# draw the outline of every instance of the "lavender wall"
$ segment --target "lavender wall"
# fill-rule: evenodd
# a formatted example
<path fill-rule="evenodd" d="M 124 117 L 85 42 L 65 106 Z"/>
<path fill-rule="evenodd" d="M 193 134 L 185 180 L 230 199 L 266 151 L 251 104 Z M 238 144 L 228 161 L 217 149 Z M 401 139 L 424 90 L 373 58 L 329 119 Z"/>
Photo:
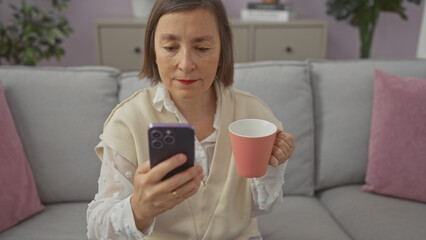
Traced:
<path fill-rule="evenodd" d="M 96 58 L 93 21 L 98 18 L 121 17 L 132 17 L 131 0 L 120 1 L 114 0 L 72 0 L 68 8 L 65 12 L 76 32 L 65 42 L 67 55 L 63 57 L 59 63 L 54 61 L 41 63 L 41 65 L 59 65 L 68 66 L 96 64 Z M 423 8 L 411 3 L 405 3 L 406 12 L 409 17 L 409 21 L 403 21 L 398 15 L 387 13 L 382 14 L 379 21 L 374 39 L 372 50 L 372 58 L 413 58 L 416 54 L 417 43 L 422 16 Z M 326 15 L 326 0 L 293 0 L 295 10 L 300 18 L 320 19 L 328 21 L 329 25 L 327 57 L 331 59 L 356 58 L 359 56 L 358 51 L 359 45 L 358 34 L 357 30 L 345 22 L 338 22 Z M 232 18 L 238 18 L 240 9 L 245 7 L 249 1 L 260 1 L 258 0 L 223 0 L 229 15 Z M 0 21 L 5 22 L 9 14 L 8 8 L 6 3 L 13 0 L 3 0 L 3 3 L 0 7 Z M 45 4 L 51 0 L 34 0 L 34 2 Z M 283 3 L 288 0 L 282 0 Z"/>
<path fill-rule="evenodd" d="M 423 8 L 411 3 L 405 3 L 406 13 L 408 16 L 408 21 L 403 21 L 397 14 L 384 13 L 380 16 L 375 35 L 371 55 L 372 58 L 386 58 L 390 57 L 397 58 L 412 58 L 416 56 L 417 43 L 422 16 Z M 327 0 L 292 0 L 294 8 L 299 18 L 306 18 L 326 20 L 329 24 L 327 52 L 327 58 L 333 59 L 352 58 L 358 58 L 360 45 L 358 37 L 358 30 L 347 23 L 348 22 L 336 21 L 331 17 L 326 14 L 326 4 Z M 247 3 L 254 0 L 245 0 L 233 1 L 229 0 L 224 2 L 228 10 L 228 15 L 238 17 L 240 9 L 245 7 Z M 285 2 L 289 0 L 281 0 L 281 2 Z"/>

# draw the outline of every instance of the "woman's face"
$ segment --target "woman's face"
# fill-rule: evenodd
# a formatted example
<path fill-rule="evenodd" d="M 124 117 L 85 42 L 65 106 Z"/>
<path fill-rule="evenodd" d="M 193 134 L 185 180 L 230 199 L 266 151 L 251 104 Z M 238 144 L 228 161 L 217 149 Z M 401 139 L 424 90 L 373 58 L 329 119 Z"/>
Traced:
<path fill-rule="evenodd" d="M 173 12 L 163 15 L 159 20 L 155 33 L 154 39 L 156 58 L 156 62 L 161 79 L 163 83 L 169 91 L 173 100 L 196 99 L 205 96 L 209 96 L 208 91 L 213 89 L 211 87 L 215 78 L 220 58 L 221 45 L 218 27 L 214 16 L 210 11 L 203 9 L 196 9 L 183 11 Z"/>

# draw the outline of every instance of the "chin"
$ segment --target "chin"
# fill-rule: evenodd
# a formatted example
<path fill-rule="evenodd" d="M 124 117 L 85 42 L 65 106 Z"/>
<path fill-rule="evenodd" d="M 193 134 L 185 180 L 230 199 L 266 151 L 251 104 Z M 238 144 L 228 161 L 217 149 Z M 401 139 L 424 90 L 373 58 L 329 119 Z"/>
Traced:
<path fill-rule="evenodd" d="M 172 89 L 172 91 L 169 90 L 170 94 L 174 97 L 171 98 L 176 99 L 174 98 L 183 99 L 190 99 L 195 98 L 200 95 L 199 94 L 197 90 L 193 89 L 192 90 L 188 89 Z"/>
<path fill-rule="evenodd" d="M 179 91 L 176 95 L 178 98 L 187 100 L 190 99 L 194 99 L 198 97 L 199 97 L 199 96 L 198 92 L 191 91 L 185 90 L 187 91 Z"/>

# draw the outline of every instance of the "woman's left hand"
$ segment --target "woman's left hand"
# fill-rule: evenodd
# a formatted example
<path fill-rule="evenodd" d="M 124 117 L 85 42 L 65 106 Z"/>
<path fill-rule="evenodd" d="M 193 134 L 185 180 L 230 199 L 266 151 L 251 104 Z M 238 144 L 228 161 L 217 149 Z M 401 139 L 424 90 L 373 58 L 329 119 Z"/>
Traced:
<path fill-rule="evenodd" d="M 293 136 L 289 133 L 284 132 L 280 131 L 276 136 L 269 165 L 276 167 L 286 162 L 292 155 L 295 149 L 295 144 Z"/>

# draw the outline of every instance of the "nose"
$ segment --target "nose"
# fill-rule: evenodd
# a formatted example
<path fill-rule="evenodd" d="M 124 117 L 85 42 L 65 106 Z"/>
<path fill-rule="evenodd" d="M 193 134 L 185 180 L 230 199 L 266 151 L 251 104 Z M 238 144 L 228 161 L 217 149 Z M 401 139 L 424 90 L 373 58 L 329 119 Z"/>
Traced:
<path fill-rule="evenodd" d="M 186 73 L 190 72 L 195 68 L 195 64 L 192 58 L 191 53 L 189 50 L 183 49 L 179 57 L 179 61 L 178 65 L 179 69 L 180 70 Z"/>

